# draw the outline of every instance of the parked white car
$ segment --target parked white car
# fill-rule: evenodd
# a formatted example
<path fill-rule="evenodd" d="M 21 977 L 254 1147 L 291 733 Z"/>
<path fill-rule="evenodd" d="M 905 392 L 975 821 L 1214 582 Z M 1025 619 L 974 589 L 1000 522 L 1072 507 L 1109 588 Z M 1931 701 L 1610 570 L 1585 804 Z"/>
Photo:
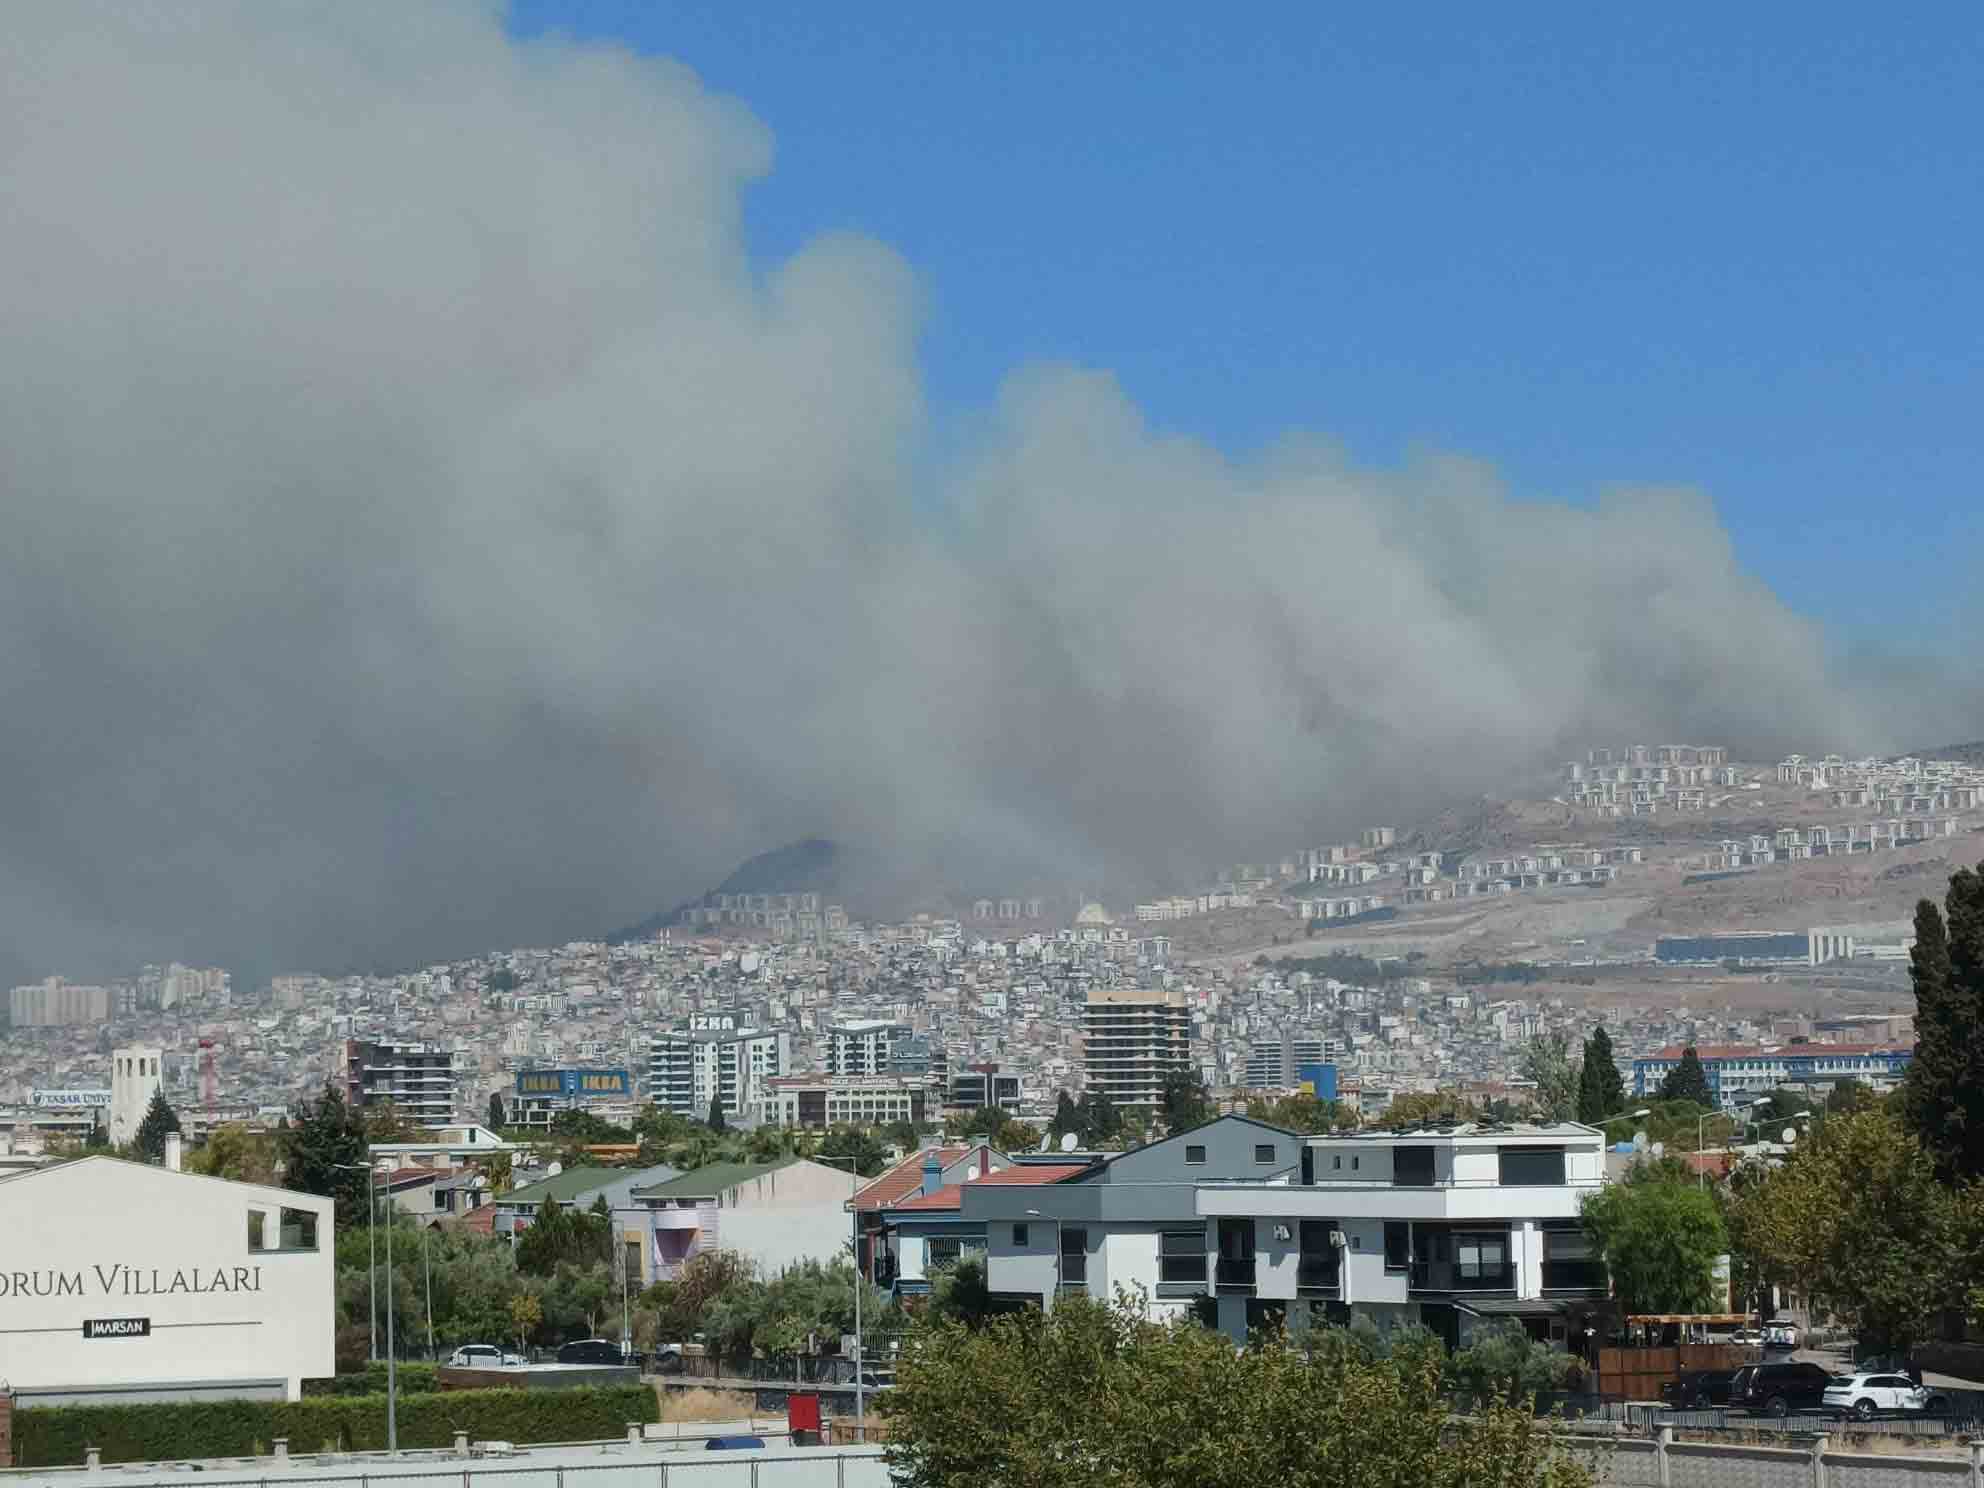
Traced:
<path fill-rule="evenodd" d="M 1927 1388 L 1915 1385 L 1907 1376 L 1890 1373 L 1864 1373 L 1833 1377 L 1823 1393 L 1824 1409 L 1866 1420 L 1885 1413 L 1947 1411 L 1947 1401 Z"/>
<path fill-rule="evenodd" d="M 496 1346 L 472 1344 L 460 1347 L 450 1357 L 448 1362 L 451 1367 L 482 1368 L 521 1367 L 524 1362 L 521 1356 L 505 1352 Z"/>

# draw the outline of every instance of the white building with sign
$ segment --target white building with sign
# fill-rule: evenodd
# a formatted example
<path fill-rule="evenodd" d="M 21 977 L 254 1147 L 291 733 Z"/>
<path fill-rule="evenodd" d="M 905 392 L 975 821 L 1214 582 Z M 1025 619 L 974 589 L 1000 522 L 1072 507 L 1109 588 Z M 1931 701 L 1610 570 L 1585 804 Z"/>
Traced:
<path fill-rule="evenodd" d="M 0 1373 L 22 1405 L 218 1398 L 300 1399 L 302 1380 L 334 1374 L 334 1203 L 315 1196 L 95 1156 L 0 1178 Z"/>

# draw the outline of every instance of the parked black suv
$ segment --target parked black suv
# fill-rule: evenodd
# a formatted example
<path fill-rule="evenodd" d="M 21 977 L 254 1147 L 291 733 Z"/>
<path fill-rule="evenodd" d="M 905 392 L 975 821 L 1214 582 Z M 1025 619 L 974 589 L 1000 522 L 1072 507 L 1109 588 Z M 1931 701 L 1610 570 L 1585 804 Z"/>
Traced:
<path fill-rule="evenodd" d="M 560 1347 L 557 1357 L 558 1363 L 567 1364 L 621 1365 L 632 1361 L 624 1356 L 618 1343 L 602 1339 L 589 1339 L 569 1342 Z"/>
<path fill-rule="evenodd" d="M 1686 1371 L 1661 1387 L 1661 1397 L 1666 1404 L 1675 1409 L 1698 1409 L 1729 1404 L 1735 1371 L 1727 1370 Z"/>
<path fill-rule="evenodd" d="M 1744 1366 L 1736 1371 L 1731 1384 L 1729 1404 L 1780 1417 L 1793 1412 L 1818 1412 L 1824 1409 L 1824 1392 L 1831 1377 L 1822 1367 L 1808 1363 L 1767 1363 Z"/>

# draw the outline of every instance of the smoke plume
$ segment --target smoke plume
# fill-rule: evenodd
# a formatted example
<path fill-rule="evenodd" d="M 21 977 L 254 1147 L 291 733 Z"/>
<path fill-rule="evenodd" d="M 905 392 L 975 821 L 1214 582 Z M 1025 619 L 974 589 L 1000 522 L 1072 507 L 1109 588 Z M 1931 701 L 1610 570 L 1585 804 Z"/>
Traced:
<path fill-rule="evenodd" d="M 1147 425 L 1107 374 L 1065 367 L 1016 368 L 979 448 L 932 474 L 916 354 L 918 284 L 884 244 L 835 235 L 760 273 L 741 241 L 740 197 L 773 156 L 765 128 L 679 67 L 600 46 L 511 40 L 491 4 L 255 4 L 20 6 L 0 58 L 0 486 L 8 538 L 0 547 L 0 952 L 34 975 L 175 956 L 277 969 L 383 965 L 598 932 L 710 883 L 741 856 L 806 833 L 856 842 L 906 879 L 1027 888 L 1141 882 L 1489 785 L 1574 743 L 1673 736 L 1751 746 L 1896 743 L 1913 721 L 1836 678 L 1820 635 L 1741 569 L 1707 501 L 1685 491 L 1617 490 L 1591 509 L 1523 502 L 1464 458 L 1366 470 L 1306 433 L 1244 463 Z"/>

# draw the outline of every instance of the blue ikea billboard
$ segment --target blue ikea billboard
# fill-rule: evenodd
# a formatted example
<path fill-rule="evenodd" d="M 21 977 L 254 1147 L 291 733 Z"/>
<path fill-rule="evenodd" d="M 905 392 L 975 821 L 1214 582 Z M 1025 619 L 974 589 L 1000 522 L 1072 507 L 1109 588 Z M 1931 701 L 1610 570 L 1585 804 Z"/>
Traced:
<path fill-rule="evenodd" d="M 516 1095 L 521 1099 L 632 1098 L 633 1090 L 629 1073 L 624 1069 L 538 1069 L 519 1072 L 516 1077 Z"/>

